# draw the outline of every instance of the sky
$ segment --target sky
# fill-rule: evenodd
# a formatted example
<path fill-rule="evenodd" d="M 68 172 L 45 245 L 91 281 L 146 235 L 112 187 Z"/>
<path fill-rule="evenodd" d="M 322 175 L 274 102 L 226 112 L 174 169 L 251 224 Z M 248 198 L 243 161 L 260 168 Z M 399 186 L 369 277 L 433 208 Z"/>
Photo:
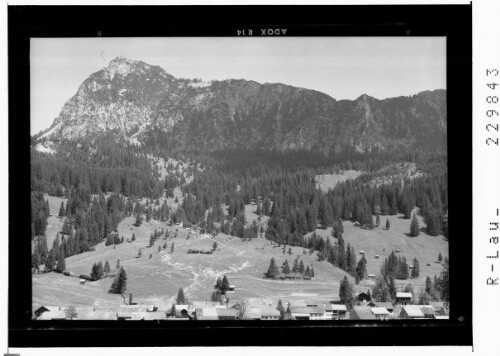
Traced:
<path fill-rule="evenodd" d="M 242 79 L 252 80 L 262 83 L 281 83 L 321 91 L 336 99 L 354 99 L 365 93 L 379 99 L 398 96 L 412 95 L 424 90 L 446 89 L 446 37 L 263 37 L 187 38 L 171 37 L 167 38 L 73 38 L 31 39 L 30 54 L 31 88 L 31 133 L 34 134 L 49 127 L 58 115 L 64 103 L 76 93 L 79 86 L 89 75 L 102 69 L 113 59 L 119 55 L 162 67 L 167 72 L 177 77 L 207 80 Z"/>

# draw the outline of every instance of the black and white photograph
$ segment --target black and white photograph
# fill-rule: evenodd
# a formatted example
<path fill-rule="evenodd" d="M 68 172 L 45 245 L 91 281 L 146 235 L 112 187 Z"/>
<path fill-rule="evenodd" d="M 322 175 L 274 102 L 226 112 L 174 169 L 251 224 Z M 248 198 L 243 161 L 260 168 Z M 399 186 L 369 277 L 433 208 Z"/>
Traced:
<path fill-rule="evenodd" d="M 183 320 L 187 322 L 241 320 L 338 320 L 450 319 L 449 273 L 446 37 L 371 37 L 202 37 L 32 38 L 30 42 L 30 135 L 32 318 L 36 320 Z"/>
<path fill-rule="evenodd" d="M 5 239 L 7 285 L 8 354 L 58 355 L 67 351 L 160 354 L 165 346 L 170 352 L 237 353 L 244 356 L 272 347 L 293 356 L 312 346 L 322 356 L 338 346 L 355 354 L 363 347 L 410 346 L 469 348 L 492 342 L 492 328 L 478 320 L 497 314 L 498 257 L 496 192 L 486 182 L 496 175 L 480 171 L 496 160 L 487 155 L 497 151 L 498 68 L 476 56 L 473 68 L 472 4 L 375 4 L 362 5 L 154 5 L 116 4 L 8 6 L 8 120 L 0 144 L 8 145 L 8 197 L 0 197 L 8 206 Z M 473 79 L 481 102 L 473 107 Z"/>

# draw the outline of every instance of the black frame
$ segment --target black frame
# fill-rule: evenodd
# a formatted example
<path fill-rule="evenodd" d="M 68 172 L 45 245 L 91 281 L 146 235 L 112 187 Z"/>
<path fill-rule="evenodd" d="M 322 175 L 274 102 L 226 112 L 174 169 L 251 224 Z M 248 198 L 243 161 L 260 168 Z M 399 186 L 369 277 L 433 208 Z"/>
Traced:
<path fill-rule="evenodd" d="M 265 6 L 8 6 L 9 103 L 9 303 L 9 347 L 123 346 L 206 346 L 283 345 L 293 346 L 372 345 L 472 345 L 472 5 L 455 5 Z M 260 28 L 287 28 L 286 36 L 447 36 L 448 164 L 449 176 L 460 173 L 460 182 L 451 180 L 449 184 L 449 211 L 452 239 L 449 243 L 451 316 L 449 320 L 335 321 L 254 322 L 250 321 L 183 322 L 123 321 L 32 321 L 31 302 L 30 242 L 30 224 L 26 223 L 30 215 L 30 150 L 30 102 L 29 41 L 31 37 L 92 37 L 237 36 L 237 30 L 254 28 L 253 37 L 260 36 Z M 362 332 L 350 328 L 363 327 Z"/>

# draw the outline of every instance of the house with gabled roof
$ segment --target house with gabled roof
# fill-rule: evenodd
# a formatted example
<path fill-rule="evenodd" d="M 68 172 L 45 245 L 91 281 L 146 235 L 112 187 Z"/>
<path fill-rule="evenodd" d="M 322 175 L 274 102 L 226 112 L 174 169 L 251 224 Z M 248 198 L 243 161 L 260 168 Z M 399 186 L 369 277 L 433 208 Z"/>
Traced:
<path fill-rule="evenodd" d="M 342 304 L 338 304 L 326 303 L 324 308 L 325 312 L 325 316 L 329 319 L 339 320 L 340 319 L 346 319 L 347 315 L 347 308 L 346 306 Z"/>
<path fill-rule="evenodd" d="M 397 292 L 396 295 L 396 304 L 401 304 L 406 305 L 410 303 L 413 297 L 412 293 L 408 292 Z"/>
<path fill-rule="evenodd" d="M 357 320 L 377 320 L 376 316 L 372 313 L 371 308 L 366 306 L 354 306 L 350 313 L 350 319 Z"/>
<path fill-rule="evenodd" d="M 386 308 L 382 307 L 373 307 L 372 306 L 371 311 L 375 316 L 377 319 L 381 320 L 385 320 L 389 318 L 390 313 Z"/>
<path fill-rule="evenodd" d="M 400 319 L 412 319 L 425 318 L 425 316 L 421 309 L 418 305 L 407 305 L 403 307 L 399 316 Z"/>

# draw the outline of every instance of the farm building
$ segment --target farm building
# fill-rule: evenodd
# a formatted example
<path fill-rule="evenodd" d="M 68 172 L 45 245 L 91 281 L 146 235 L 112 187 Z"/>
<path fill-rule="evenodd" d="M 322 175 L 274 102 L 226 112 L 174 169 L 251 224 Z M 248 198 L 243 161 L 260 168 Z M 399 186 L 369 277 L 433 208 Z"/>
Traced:
<path fill-rule="evenodd" d="M 371 311 L 375 316 L 377 319 L 381 320 L 385 320 L 389 317 L 390 313 L 386 308 L 382 307 L 373 307 L 372 306 Z"/>
<path fill-rule="evenodd" d="M 60 307 L 54 306 L 41 306 L 35 309 L 34 309 L 33 313 L 37 318 L 41 315 L 46 312 L 51 312 L 60 311 Z"/>
<path fill-rule="evenodd" d="M 409 304 L 411 300 L 413 297 L 412 293 L 408 292 L 397 292 L 396 295 L 396 304 L 401 304 L 405 305 Z"/>
<path fill-rule="evenodd" d="M 83 284 L 82 285 L 86 283 L 86 279 L 82 278 L 80 278 L 79 282 L 81 283 L 79 284 Z"/>
<path fill-rule="evenodd" d="M 424 318 L 425 316 L 420 307 L 416 305 L 407 305 L 403 307 L 399 316 L 400 319 L 411 319 Z"/>
<path fill-rule="evenodd" d="M 239 312 L 238 311 L 234 309 L 219 308 L 215 307 L 217 314 L 219 320 L 234 320 L 238 319 Z"/>
<path fill-rule="evenodd" d="M 447 307 L 446 309 L 445 307 L 445 303 L 436 301 L 436 302 L 431 301 L 429 304 L 430 305 L 434 308 L 435 316 L 444 316 L 448 315 Z"/>
<path fill-rule="evenodd" d="M 57 311 L 49 311 L 45 312 L 39 316 L 37 320 L 65 320 L 66 318 L 66 314 L 64 310 L 59 310 Z"/>
<path fill-rule="evenodd" d="M 198 320 L 217 320 L 219 319 L 217 311 L 218 310 L 214 307 L 207 307 L 203 308 L 196 308 L 195 311 L 195 319 Z"/>
<path fill-rule="evenodd" d="M 230 284 L 229 287 L 229 291 L 231 292 L 235 291 L 235 287 L 236 289 L 235 285 Z"/>
<path fill-rule="evenodd" d="M 117 314 L 116 312 L 106 311 L 89 311 L 85 312 L 82 312 L 77 314 L 76 320 L 117 320 Z"/>
<path fill-rule="evenodd" d="M 189 305 L 175 305 L 174 307 L 175 313 L 174 317 L 188 317 L 189 313 Z"/>
<path fill-rule="evenodd" d="M 261 314 L 259 306 L 255 305 L 252 305 L 252 306 L 247 307 L 242 317 L 243 320 L 261 320 L 262 317 Z"/>
<path fill-rule="evenodd" d="M 376 279 L 376 275 L 374 274 L 368 274 L 368 276 L 367 276 L 369 280 L 375 280 Z"/>
<path fill-rule="evenodd" d="M 273 306 L 267 305 L 260 305 L 259 307 L 261 316 L 261 320 L 279 320 L 281 315 L 279 311 L 275 308 Z"/>
<path fill-rule="evenodd" d="M 362 292 L 356 295 L 356 299 L 360 302 L 366 302 L 371 301 L 371 297 L 366 293 Z"/>
<path fill-rule="evenodd" d="M 435 312 L 433 307 L 429 305 L 421 305 L 423 306 L 419 306 L 422 312 L 423 313 L 425 318 L 432 318 L 432 320 L 435 316 Z"/>
<path fill-rule="evenodd" d="M 379 307 L 387 309 L 390 313 L 394 310 L 394 307 L 392 303 L 390 302 L 373 302 L 373 303 L 375 307 Z"/>
<path fill-rule="evenodd" d="M 336 320 L 345 319 L 347 316 L 347 308 L 345 305 L 339 304 L 335 304 L 327 303 L 325 306 L 325 315 L 328 319 L 332 319 Z"/>
<path fill-rule="evenodd" d="M 354 306 L 350 313 L 350 319 L 357 320 L 375 320 L 377 319 L 375 315 L 372 312 L 371 308 L 366 306 Z"/>

